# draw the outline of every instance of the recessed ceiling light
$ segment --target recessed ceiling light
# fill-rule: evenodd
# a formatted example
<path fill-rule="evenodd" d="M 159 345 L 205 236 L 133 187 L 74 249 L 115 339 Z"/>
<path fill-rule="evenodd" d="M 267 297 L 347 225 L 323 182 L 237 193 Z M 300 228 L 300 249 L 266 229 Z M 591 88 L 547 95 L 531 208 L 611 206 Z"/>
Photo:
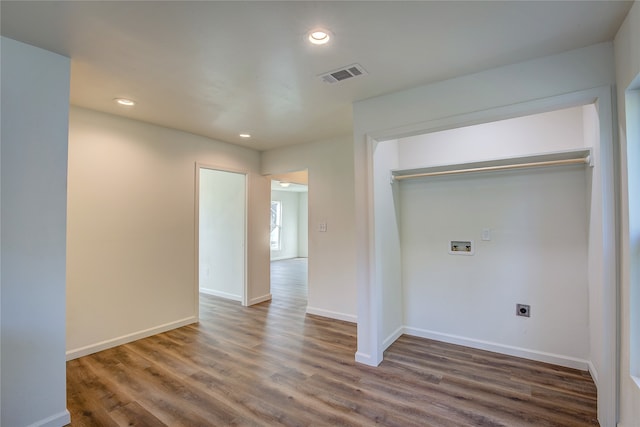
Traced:
<path fill-rule="evenodd" d="M 249 138 L 252 136 L 248 133 L 242 133 L 238 135 L 242 138 Z"/>
<path fill-rule="evenodd" d="M 280 182 L 279 185 L 284 188 L 286 188 L 290 186 L 290 183 L 286 182 Z"/>
<path fill-rule="evenodd" d="M 125 98 L 115 98 L 114 101 L 118 104 L 124 106 L 133 106 L 135 105 L 135 101 Z"/>
<path fill-rule="evenodd" d="M 327 30 L 321 29 L 315 29 L 308 34 L 308 40 L 313 44 L 320 45 L 328 43 L 331 37 L 331 33 Z"/>

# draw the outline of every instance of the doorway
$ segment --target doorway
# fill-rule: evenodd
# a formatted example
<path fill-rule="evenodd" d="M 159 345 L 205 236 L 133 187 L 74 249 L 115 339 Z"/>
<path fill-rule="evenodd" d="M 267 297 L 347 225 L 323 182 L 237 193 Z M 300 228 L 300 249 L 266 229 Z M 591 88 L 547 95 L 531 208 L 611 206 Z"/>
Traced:
<path fill-rule="evenodd" d="M 205 166 L 198 166 L 197 177 L 197 235 L 198 265 L 196 271 L 199 292 L 241 302 L 246 305 L 246 197 L 246 173 L 215 169 Z"/>
<path fill-rule="evenodd" d="M 308 185 L 307 170 L 275 176 L 272 176 L 271 195 L 271 225 L 270 229 L 271 291 L 274 300 L 291 304 L 306 309 L 308 290 L 308 205 Z"/>

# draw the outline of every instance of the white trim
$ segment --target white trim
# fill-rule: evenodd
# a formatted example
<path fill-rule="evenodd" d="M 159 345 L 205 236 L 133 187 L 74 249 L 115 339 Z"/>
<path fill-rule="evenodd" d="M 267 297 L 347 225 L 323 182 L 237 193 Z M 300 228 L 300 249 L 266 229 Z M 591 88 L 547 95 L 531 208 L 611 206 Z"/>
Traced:
<path fill-rule="evenodd" d="M 380 345 L 378 332 L 381 328 L 382 319 L 379 314 L 382 306 L 382 284 L 378 279 L 377 273 L 375 212 L 375 201 L 374 197 L 375 191 L 374 165 L 375 163 L 374 157 L 376 146 L 380 142 L 368 136 L 366 137 L 366 177 L 367 187 L 366 192 L 367 214 L 368 239 L 369 243 L 367 256 L 368 260 L 368 280 L 370 284 L 369 291 L 369 304 L 367 316 L 369 330 L 370 344 L 373 347 L 369 350 L 375 358 L 371 360 L 372 365 L 376 366 L 380 364 L 384 357 L 384 350 Z"/>
<path fill-rule="evenodd" d="M 614 143 L 617 139 L 617 126 L 612 119 L 616 113 L 613 99 L 615 92 L 613 85 L 597 89 L 596 106 L 600 127 L 599 144 L 600 179 L 602 187 L 602 224 L 602 253 L 611 255 L 603 259 L 601 280 L 605 291 L 599 299 L 604 325 L 602 334 L 604 359 L 598 367 L 600 375 L 598 385 L 598 420 L 601 425 L 615 425 L 618 415 L 620 396 L 619 359 L 619 335 L 618 318 L 620 311 L 619 291 L 620 239 L 617 212 L 620 207 L 619 182 L 615 172 L 620 163 Z"/>
<path fill-rule="evenodd" d="M 267 294 L 259 297 L 251 298 L 248 303 L 249 306 L 257 304 L 263 302 L 268 301 L 272 299 L 272 294 L 270 293 Z"/>
<path fill-rule="evenodd" d="M 348 322 L 355 323 L 357 322 L 357 316 L 349 314 L 332 311 L 313 307 L 307 306 L 306 311 L 307 314 L 315 315 Z"/>
<path fill-rule="evenodd" d="M 355 362 L 375 367 L 378 366 L 380 362 L 375 362 L 371 356 L 371 355 L 360 352 L 355 353 Z"/>
<path fill-rule="evenodd" d="M 281 257 L 275 257 L 270 259 L 270 261 L 276 261 L 291 260 L 301 258 L 306 258 L 308 257 L 290 256 L 285 256 Z"/>
<path fill-rule="evenodd" d="M 100 342 L 76 349 L 68 350 L 66 353 L 66 359 L 67 361 L 81 357 L 104 350 L 154 335 L 162 333 L 167 331 L 198 322 L 197 317 L 193 316 L 164 324 L 136 332 Z"/>
<path fill-rule="evenodd" d="M 391 345 L 401 336 L 404 334 L 405 327 L 403 326 L 402 326 L 397 329 L 383 341 L 382 349 L 383 351 L 385 350 Z"/>
<path fill-rule="evenodd" d="M 205 294 L 214 296 L 231 300 L 235 301 L 242 302 L 242 296 L 228 293 L 211 289 L 205 288 L 200 288 L 199 292 Z"/>
<path fill-rule="evenodd" d="M 588 370 L 596 387 L 597 390 L 598 388 L 598 375 L 597 370 L 593 364 L 592 361 L 588 361 Z"/>
<path fill-rule="evenodd" d="M 568 356 L 544 352 L 486 341 L 432 331 L 409 327 L 405 327 L 404 332 L 408 335 L 435 340 L 452 344 L 460 345 L 477 349 L 490 351 L 503 354 L 552 364 L 585 371 L 589 370 L 589 361 Z"/>
<path fill-rule="evenodd" d="M 199 320 L 199 294 L 200 290 L 199 265 L 199 215 L 200 193 L 200 169 L 206 169 L 239 174 L 244 176 L 245 180 L 244 228 L 243 245 L 244 250 L 243 271 L 243 295 L 240 296 L 240 301 L 243 306 L 248 306 L 253 304 L 248 298 L 249 293 L 248 274 L 248 233 L 249 211 L 250 180 L 249 171 L 245 170 L 213 165 L 199 162 L 195 162 L 195 192 L 194 196 L 195 204 L 194 212 L 195 220 L 194 236 L 195 248 L 195 258 L 194 262 L 195 276 L 195 310 L 196 316 Z"/>
<path fill-rule="evenodd" d="M 199 270 L 199 230 L 200 226 L 199 222 L 200 186 L 200 167 L 198 162 L 195 162 L 194 169 L 194 231 L 194 281 L 193 285 L 194 289 L 194 303 L 195 305 L 194 310 L 195 316 L 199 321 L 199 307 L 200 303 L 199 296 L 200 279 Z"/>
<path fill-rule="evenodd" d="M 368 137 L 378 142 L 459 128 L 542 113 L 595 103 L 600 96 L 603 89 L 608 90 L 609 86 L 605 86 L 534 99 L 524 100 L 516 103 L 492 107 L 477 111 L 457 114 L 451 116 L 441 117 L 414 124 L 400 126 L 393 128 L 366 133 Z"/>
<path fill-rule="evenodd" d="M 53 415 L 46 418 L 38 421 L 29 425 L 28 427 L 56 427 L 65 426 L 71 423 L 71 419 L 69 411 L 65 409 L 64 411 Z"/>
<path fill-rule="evenodd" d="M 244 237 L 243 235 L 244 256 L 243 265 L 244 263 L 243 274 L 243 294 L 241 300 L 241 305 L 246 306 L 251 305 L 249 299 L 249 273 L 248 269 L 249 261 L 249 254 L 248 247 L 249 237 L 248 239 L 249 231 L 249 217 L 250 195 L 251 188 L 250 183 L 250 177 L 248 171 L 244 172 L 245 182 L 245 193 L 244 216 Z"/>

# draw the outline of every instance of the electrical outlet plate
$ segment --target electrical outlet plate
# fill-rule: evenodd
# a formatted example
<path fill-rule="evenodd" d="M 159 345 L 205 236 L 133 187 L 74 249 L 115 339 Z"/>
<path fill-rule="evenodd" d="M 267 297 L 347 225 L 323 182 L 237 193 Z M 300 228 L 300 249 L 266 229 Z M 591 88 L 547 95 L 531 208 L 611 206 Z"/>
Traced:
<path fill-rule="evenodd" d="M 516 314 L 517 316 L 526 317 L 530 317 L 530 306 L 525 304 L 516 304 Z"/>

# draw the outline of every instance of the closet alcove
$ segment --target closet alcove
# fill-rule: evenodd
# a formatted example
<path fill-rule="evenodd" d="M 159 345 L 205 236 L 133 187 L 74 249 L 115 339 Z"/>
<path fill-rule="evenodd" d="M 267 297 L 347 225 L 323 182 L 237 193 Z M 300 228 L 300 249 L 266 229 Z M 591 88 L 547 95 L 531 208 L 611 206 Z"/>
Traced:
<path fill-rule="evenodd" d="M 593 190 L 594 162 L 598 161 L 599 126 L 596 108 L 591 104 L 539 114 L 377 143 L 373 156 L 374 239 L 375 276 L 380 294 L 380 346 L 384 350 L 403 333 L 587 370 L 590 363 L 590 317 L 595 309 L 591 300 L 598 291 L 596 282 L 590 280 L 590 260 L 598 255 L 597 239 L 590 235 L 602 220 L 596 206 L 600 202 Z M 465 256 L 456 256 L 458 249 L 452 250 L 452 242 L 473 242 Z M 516 307 L 519 303 L 531 306 L 530 317 L 516 316 Z"/>

